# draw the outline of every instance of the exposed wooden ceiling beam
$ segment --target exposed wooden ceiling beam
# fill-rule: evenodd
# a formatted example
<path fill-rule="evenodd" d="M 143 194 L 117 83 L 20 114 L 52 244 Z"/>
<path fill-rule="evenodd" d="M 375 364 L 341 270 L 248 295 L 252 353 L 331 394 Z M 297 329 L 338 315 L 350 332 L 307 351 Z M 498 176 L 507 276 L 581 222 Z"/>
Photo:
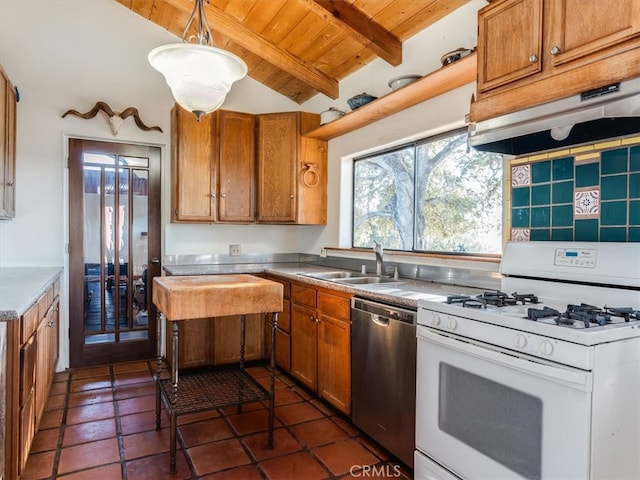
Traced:
<path fill-rule="evenodd" d="M 381 58 L 393 66 L 399 66 L 402 62 L 402 44 L 400 40 L 349 3 L 335 0 L 298 0 L 305 4 L 308 8 L 320 15 L 330 23 L 342 30 L 365 47 L 373 51 Z"/>
<path fill-rule="evenodd" d="M 205 10 L 210 28 L 219 31 L 234 42 L 259 56 L 268 62 L 304 82 L 333 99 L 337 99 L 339 95 L 339 86 L 337 80 L 329 76 L 309 63 L 283 50 L 271 43 L 266 41 L 257 34 L 247 29 L 238 21 L 223 11 L 209 4 L 205 4 Z M 189 0 L 166 0 L 182 11 L 189 12 L 193 11 L 193 2 Z"/>

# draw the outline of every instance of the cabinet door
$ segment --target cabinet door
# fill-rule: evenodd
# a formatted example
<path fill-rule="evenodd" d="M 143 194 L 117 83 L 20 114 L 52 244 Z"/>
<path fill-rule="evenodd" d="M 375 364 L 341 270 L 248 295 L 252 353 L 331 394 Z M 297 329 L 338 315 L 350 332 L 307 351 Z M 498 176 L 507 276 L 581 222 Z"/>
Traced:
<path fill-rule="evenodd" d="M 51 329 L 48 323 L 47 317 L 43 317 L 36 333 L 37 348 L 35 374 L 35 408 L 36 428 L 37 430 L 48 396 L 49 390 L 48 386 L 49 376 L 48 371 L 50 367 L 49 365 L 50 353 Z"/>
<path fill-rule="evenodd" d="M 483 92 L 542 71 L 542 15 L 543 9 L 542 0 L 507 0 L 493 3 L 481 10 L 478 17 L 478 91 Z"/>
<path fill-rule="evenodd" d="M 202 116 L 199 122 L 193 114 L 176 105 L 173 110 L 172 119 L 172 222 L 216 222 L 216 167 L 218 158 L 217 113 Z"/>
<path fill-rule="evenodd" d="M 306 386 L 315 391 L 317 388 L 317 347 L 316 324 L 316 313 L 314 309 L 291 303 L 291 373 Z"/>
<path fill-rule="evenodd" d="M 219 180 L 219 212 L 218 220 L 234 222 L 253 222 L 255 218 L 255 142 L 254 138 L 255 126 L 255 116 L 250 114 L 227 111 L 219 111 L 219 135 L 220 143 L 218 176 Z"/>
<path fill-rule="evenodd" d="M 350 372 L 351 368 L 350 339 L 350 322 L 333 318 L 325 315 L 320 315 L 318 326 L 318 394 L 345 414 L 350 414 L 351 400 L 351 383 Z"/>
<path fill-rule="evenodd" d="M 308 224 L 323 225 L 327 223 L 327 142 L 322 140 L 301 137 L 301 153 L 299 163 L 298 201 L 297 224 Z"/>
<path fill-rule="evenodd" d="M 277 329 L 276 334 L 276 347 L 275 360 L 277 365 L 281 368 L 290 373 L 291 367 L 291 335 L 280 329 Z"/>
<path fill-rule="evenodd" d="M 241 320 L 239 315 L 236 316 L 218 317 L 214 319 L 214 359 L 216 365 L 234 363 L 239 362 L 240 358 Z M 245 330 L 245 360 L 255 360 L 264 358 L 265 344 L 265 329 L 264 316 L 259 314 L 246 315 Z"/>
<path fill-rule="evenodd" d="M 16 133 L 16 96 L 14 88 L 2 68 L 0 66 L 0 218 L 5 219 L 13 218 L 15 215 L 15 155 Z"/>
<path fill-rule="evenodd" d="M 624 42 L 640 35 L 640 2 L 636 0 L 555 0 L 549 2 L 547 53 L 553 66 L 557 66 L 580 59 L 585 63 L 618 53 L 622 50 L 631 48 L 631 45 L 625 45 Z"/>
<path fill-rule="evenodd" d="M 59 321 L 59 297 L 57 297 L 52 305 L 49 315 L 51 323 L 51 355 L 50 359 L 51 371 L 51 383 L 53 383 L 57 362 L 59 358 L 59 332 L 60 328 Z"/>
<path fill-rule="evenodd" d="M 26 401 L 25 405 L 20 408 L 19 419 L 19 436 L 19 472 L 23 473 L 26 465 L 30 450 L 36 430 L 35 419 L 35 405 L 33 392 L 31 392 Z"/>
<path fill-rule="evenodd" d="M 178 338 L 179 342 L 178 363 L 179 368 L 190 368 L 213 365 L 213 318 L 204 318 L 178 322 Z M 173 358 L 171 326 L 171 322 L 167 322 L 166 347 L 167 360 L 171 363 Z"/>
<path fill-rule="evenodd" d="M 19 402 L 20 408 L 24 406 L 33 389 L 35 377 L 35 373 L 37 349 L 36 335 L 32 335 L 22 347 L 20 350 L 20 375 L 19 398 Z"/>
<path fill-rule="evenodd" d="M 299 131 L 298 122 L 298 112 L 260 115 L 257 118 L 257 152 L 258 200 L 257 205 L 259 222 L 295 222 L 297 206 L 296 185 L 296 173 Z"/>

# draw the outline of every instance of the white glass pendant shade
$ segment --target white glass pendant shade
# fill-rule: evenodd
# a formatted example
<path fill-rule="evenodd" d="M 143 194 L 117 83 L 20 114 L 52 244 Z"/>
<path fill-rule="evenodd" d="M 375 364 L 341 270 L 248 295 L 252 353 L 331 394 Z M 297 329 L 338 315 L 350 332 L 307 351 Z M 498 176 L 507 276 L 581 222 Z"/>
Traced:
<path fill-rule="evenodd" d="M 152 67 L 164 75 L 166 81 L 176 101 L 180 106 L 196 115 L 199 119 L 201 115 L 213 112 L 221 106 L 233 83 L 247 75 L 247 66 L 240 58 L 224 50 L 209 46 L 186 43 L 176 43 L 157 47 L 149 53 L 148 60 Z"/>

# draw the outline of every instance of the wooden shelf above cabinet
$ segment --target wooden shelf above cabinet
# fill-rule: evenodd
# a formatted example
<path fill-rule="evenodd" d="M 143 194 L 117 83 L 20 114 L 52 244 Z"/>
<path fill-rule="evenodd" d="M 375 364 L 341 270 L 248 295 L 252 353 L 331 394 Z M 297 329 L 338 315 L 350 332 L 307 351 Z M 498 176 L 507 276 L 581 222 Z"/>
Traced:
<path fill-rule="evenodd" d="M 315 130 L 309 132 L 304 136 L 324 140 L 329 140 L 350 132 L 410 107 L 477 80 L 477 56 L 475 52 L 470 55 L 456 62 L 441 68 L 408 85 L 375 100 L 351 112 L 332 122 L 323 125 Z"/>

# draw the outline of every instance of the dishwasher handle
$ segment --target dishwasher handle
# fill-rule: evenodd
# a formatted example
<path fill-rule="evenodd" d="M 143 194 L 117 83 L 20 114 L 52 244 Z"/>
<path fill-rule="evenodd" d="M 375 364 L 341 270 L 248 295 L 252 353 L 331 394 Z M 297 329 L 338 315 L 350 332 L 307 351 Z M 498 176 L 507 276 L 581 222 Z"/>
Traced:
<path fill-rule="evenodd" d="M 379 318 L 381 322 L 388 324 L 389 320 L 399 321 L 413 325 L 416 321 L 416 311 L 407 309 L 402 307 L 398 307 L 370 301 L 354 297 L 352 300 L 352 310 L 363 312 L 375 318 L 375 317 Z"/>
<path fill-rule="evenodd" d="M 389 325 L 389 318 L 385 317 L 380 317 L 379 315 L 373 314 L 371 316 L 371 320 L 376 324 L 383 327 L 388 327 Z"/>

